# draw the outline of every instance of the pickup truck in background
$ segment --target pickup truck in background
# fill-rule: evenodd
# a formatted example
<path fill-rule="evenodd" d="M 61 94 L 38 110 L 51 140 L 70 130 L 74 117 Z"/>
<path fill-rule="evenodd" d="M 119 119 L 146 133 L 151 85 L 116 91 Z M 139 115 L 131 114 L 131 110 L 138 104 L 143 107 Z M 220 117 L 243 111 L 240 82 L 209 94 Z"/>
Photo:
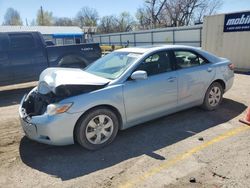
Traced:
<path fill-rule="evenodd" d="M 83 68 L 96 60 L 101 57 L 101 51 L 100 47 L 98 43 L 80 44 L 67 45 L 63 46 L 59 46 L 47 45 L 42 36 L 39 32 L 0 32 L 0 86 L 25 82 L 29 81 L 38 80 L 39 76 L 42 71 L 48 67 L 64 67 Z"/>

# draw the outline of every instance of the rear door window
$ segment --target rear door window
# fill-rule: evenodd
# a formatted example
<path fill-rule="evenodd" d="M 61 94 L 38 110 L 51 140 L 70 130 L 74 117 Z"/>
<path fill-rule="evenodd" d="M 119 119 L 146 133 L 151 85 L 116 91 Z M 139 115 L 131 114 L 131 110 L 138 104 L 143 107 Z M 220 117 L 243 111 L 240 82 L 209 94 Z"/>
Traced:
<path fill-rule="evenodd" d="M 10 42 L 10 47 L 13 49 L 31 49 L 35 47 L 35 42 L 33 36 L 30 34 L 9 34 Z"/>
<path fill-rule="evenodd" d="M 190 51 L 180 50 L 176 50 L 178 51 L 174 51 L 175 59 L 176 59 L 176 63 L 178 68 L 188 68 L 203 65 L 208 63 L 208 61 L 198 55 L 197 54 Z"/>

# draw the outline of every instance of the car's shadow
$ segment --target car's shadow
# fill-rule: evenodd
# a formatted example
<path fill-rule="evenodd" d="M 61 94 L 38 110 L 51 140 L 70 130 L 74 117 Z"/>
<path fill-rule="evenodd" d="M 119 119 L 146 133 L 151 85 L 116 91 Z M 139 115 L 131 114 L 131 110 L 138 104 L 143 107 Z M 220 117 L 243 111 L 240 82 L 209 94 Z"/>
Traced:
<path fill-rule="evenodd" d="M 78 144 L 62 147 L 49 146 L 31 141 L 25 137 L 22 138 L 20 145 L 20 152 L 21 160 L 30 167 L 51 175 L 59 177 L 63 180 L 67 180 L 88 174 L 92 172 L 110 167 L 128 159 L 145 154 L 159 160 L 165 160 L 165 158 L 154 153 L 155 151 L 180 141 L 202 131 L 232 119 L 242 113 L 247 107 L 243 104 L 229 99 L 225 99 L 218 110 L 210 112 L 201 109 L 197 107 L 168 116 L 146 123 L 137 126 L 124 131 L 120 131 L 115 141 L 110 145 L 98 151 L 89 151 L 82 148 Z"/>

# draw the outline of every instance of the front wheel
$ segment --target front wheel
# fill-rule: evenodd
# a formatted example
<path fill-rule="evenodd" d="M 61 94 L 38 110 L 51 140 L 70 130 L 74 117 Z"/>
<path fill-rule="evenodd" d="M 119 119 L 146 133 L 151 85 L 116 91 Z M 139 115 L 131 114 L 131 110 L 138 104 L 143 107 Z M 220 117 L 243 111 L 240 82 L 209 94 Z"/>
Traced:
<path fill-rule="evenodd" d="M 210 86 L 207 90 L 205 96 L 202 107 L 207 110 L 212 111 L 210 110 L 215 110 L 220 104 L 222 100 L 223 96 L 223 89 L 220 83 L 216 82 L 215 82 L 210 85 Z"/>
<path fill-rule="evenodd" d="M 118 119 L 115 113 L 109 109 L 105 108 L 98 108 L 100 109 L 96 109 L 92 110 L 82 117 L 77 124 L 75 135 L 77 140 L 80 145 L 90 150 L 96 150 L 105 146 L 109 144 L 113 141 L 116 136 L 118 131 L 119 123 Z"/>

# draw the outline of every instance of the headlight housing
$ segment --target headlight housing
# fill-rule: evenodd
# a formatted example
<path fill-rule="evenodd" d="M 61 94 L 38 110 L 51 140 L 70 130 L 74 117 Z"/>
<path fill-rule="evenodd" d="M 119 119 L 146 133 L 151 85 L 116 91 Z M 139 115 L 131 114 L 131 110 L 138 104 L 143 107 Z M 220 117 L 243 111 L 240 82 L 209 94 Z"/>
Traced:
<path fill-rule="evenodd" d="M 68 103 L 66 104 L 49 104 L 47 107 L 47 111 L 45 112 L 49 115 L 54 115 L 63 113 L 68 111 L 73 104 L 74 103 Z"/>

